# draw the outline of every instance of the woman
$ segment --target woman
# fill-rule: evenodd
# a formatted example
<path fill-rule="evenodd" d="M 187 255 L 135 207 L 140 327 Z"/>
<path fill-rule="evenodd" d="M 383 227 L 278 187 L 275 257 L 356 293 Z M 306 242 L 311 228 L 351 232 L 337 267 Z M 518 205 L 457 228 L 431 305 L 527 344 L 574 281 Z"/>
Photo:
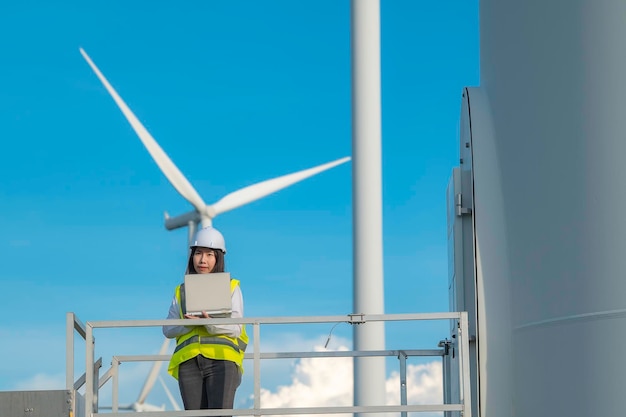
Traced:
<path fill-rule="evenodd" d="M 190 325 L 181 326 L 163 325 L 163 334 L 168 338 L 176 338 L 177 344 L 169 364 L 168 372 L 178 380 L 185 410 L 212 409 L 232 409 L 236 390 L 240 383 L 243 372 L 243 357 L 248 340 L 244 325 Z M 187 274 L 207 274 L 225 271 L 224 256 L 226 252 L 224 238 L 218 230 L 208 226 L 198 232 L 191 246 L 187 269 Z M 177 285 L 169 311 L 168 319 L 187 319 L 192 320 L 200 318 L 187 314 L 181 302 L 181 285 Z M 243 318 L 243 300 L 238 280 L 231 279 L 232 318 Z M 205 319 L 210 317 L 206 312 L 202 312 Z"/>

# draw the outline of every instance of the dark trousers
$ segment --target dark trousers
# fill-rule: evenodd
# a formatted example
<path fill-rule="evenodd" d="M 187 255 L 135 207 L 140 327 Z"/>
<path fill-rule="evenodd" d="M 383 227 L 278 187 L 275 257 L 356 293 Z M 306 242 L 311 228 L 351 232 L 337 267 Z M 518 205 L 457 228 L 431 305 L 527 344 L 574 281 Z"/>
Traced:
<path fill-rule="evenodd" d="M 212 409 L 232 409 L 236 390 L 241 382 L 241 374 L 236 364 L 230 361 L 209 359 L 199 355 L 180 364 L 179 369 L 179 386 L 185 410 Z"/>

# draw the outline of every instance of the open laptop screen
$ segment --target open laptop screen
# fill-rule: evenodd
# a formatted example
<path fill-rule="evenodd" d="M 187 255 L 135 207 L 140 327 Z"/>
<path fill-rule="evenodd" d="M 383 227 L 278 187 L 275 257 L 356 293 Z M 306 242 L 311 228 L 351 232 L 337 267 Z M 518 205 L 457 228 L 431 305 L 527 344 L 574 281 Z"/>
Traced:
<path fill-rule="evenodd" d="M 184 293 L 186 312 L 188 314 L 202 316 L 202 311 L 206 311 L 210 316 L 217 317 L 229 317 L 232 311 L 232 307 L 230 287 L 230 273 L 222 272 L 224 273 L 196 274 L 185 275 L 184 280 Z"/>

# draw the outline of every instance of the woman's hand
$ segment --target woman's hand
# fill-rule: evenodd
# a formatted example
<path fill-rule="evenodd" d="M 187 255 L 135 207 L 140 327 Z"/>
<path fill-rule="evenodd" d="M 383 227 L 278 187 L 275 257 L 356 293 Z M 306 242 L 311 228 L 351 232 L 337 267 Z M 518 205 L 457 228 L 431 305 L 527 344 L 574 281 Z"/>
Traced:
<path fill-rule="evenodd" d="M 206 311 L 202 311 L 202 317 L 197 316 L 188 314 L 184 314 L 186 315 L 184 317 L 188 319 L 195 319 L 206 318 L 210 318 L 212 317 L 208 315 Z"/>

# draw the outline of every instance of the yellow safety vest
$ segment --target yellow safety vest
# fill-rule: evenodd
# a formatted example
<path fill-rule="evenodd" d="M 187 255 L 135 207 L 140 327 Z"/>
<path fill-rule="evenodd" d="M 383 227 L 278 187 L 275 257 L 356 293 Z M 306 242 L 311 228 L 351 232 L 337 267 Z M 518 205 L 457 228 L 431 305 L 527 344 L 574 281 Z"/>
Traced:
<path fill-rule="evenodd" d="M 177 344 L 168 366 L 168 371 L 174 378 L 178 379 L 178 372 L 180 364 L 200 354 L 207 358 L 219 360 L 228 360 L 236 363 L 243 375 L 243 361 L 244 355 L 248 342 L 248 337 L 245 330 L 245 325 L 242 325 L 242 331 L 239 337 L 235 338 L 224 335 L 211 334 L 207 331 L 205 326 L 194 326 L 190 332 L 176 338 Z M 181 319 L 184 318 L 181 302 L 180 284 L 175 291 L 177 301 L 179 305 Z M 231 294 L 239 283 L 237 279 L 231 279 Z"/>

